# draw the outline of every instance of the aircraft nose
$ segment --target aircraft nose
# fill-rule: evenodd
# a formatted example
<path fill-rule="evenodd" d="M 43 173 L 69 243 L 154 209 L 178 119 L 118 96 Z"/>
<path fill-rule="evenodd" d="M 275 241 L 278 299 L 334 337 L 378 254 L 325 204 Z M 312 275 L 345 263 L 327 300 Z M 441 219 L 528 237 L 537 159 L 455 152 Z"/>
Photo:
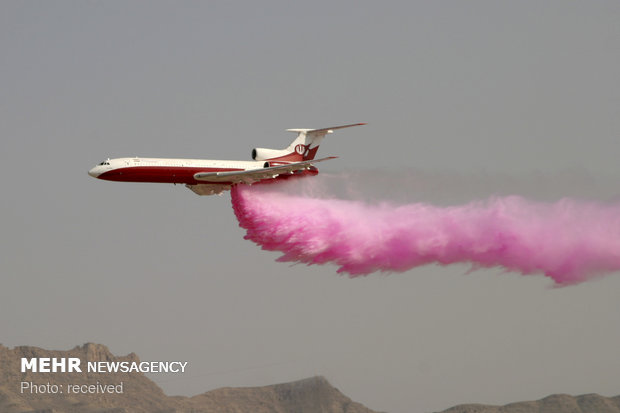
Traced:
<path fill-rule="evenodd" d="M 96 178 L 100 175 L 100 171 L 98 167 L 97 166 L 89 170 L 88 174 L 93 177 Z"/>

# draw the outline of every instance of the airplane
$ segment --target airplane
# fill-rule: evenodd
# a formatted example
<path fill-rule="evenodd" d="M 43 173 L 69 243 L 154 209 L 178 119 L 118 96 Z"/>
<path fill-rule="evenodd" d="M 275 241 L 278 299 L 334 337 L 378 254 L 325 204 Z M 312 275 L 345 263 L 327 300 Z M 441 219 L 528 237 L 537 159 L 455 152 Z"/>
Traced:
<path fill-rule="evenodd" d="M 287 148 L 279 150 L 275 149 L 258 148 L 252 149 L 252 161 L 207 160 L 193 159 L 143 158 L 142 157 L 108 159 L 98 164 L 87 173 L 92 177 L 110 181 L 184 184 L 189 189 L 199 195 L 208 195 L 219 194 L 237 184 L 251 184 L 266 180 L 287 178 L 291 176 L 316 175 L 318 171 L 314 163 L 337 158 L 332 156 L 319 159 L 314 159 L 323 138 L 335 130 L 363 125 L 367 123 L 356 123 L 346 125 L 317 129 L 287 129 L 287 131 L 297 133 L 297 136 Z"/>

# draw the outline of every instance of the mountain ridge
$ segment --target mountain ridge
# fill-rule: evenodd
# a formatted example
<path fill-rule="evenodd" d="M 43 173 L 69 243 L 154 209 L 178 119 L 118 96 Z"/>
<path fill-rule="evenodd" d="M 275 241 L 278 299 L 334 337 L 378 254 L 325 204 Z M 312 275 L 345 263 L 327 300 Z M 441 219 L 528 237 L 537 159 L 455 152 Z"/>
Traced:
<path fill-rule="evenodd" d="M 66 351 L 56 350 L 46 350 L 38 347 L 20 346 L 10 349 L 0 344 L 0 412 L 7 413 L 180 413 L 186 412 L 199 413 L 231 413 L 252 411 L 258 413 L 281 413 L 294 411 L 301 413 L 377 413 L 353 401 L 331 385 L 324 377 L 318 376 L 291 382 L 259 387 L 223 387 L 190 397 L 182 396 L 168 396 L 155 383 L 140 372 L 92 373 L 85 368 L 87 362 L 92 361 L 140 363 L 139 358 L 134 352 L 124 356 L 114 356 L 104 344 L 87 343 Z M 57 373 L 21 371 L 21 358 L 55 358 L 80 358 L 82 372 Z M 80 388 L 97 390 L 112 386 L 121 391 L 112 393 L 94 393 L 86 394 L 67 391 L 76 385 Z M 57 386 L 58 392 L 49 392 L 50 386 Z M 35 387 L 45 390 L 33 393 Z M 23 391 L 24 382 L 27 388 Z"/>
<path fill-rule="evenodd" d="M 140 372 L 93 373 L 84 368 L 82 372 L 52 373 L 21 372 L 21 358 L 79 358 L 82 366 L 91 361 L 140 363 L 140 358 L 133 352 L 124 356 L 114 356 L 104 344 L 86 343 L 68 350 L 51 350 L 30 346 L 16 346 L 12 350 L 0 344 L 0 412 L 7 413 L 210 413 L 234 413 L 251 411 L 257 413 L 378 413 L 345 396 L 321 375 L 291 382 L 253 387 L 223 387 L 192 396 L 168 396 L 155 383 Z M 512 403 L 502 406 L 478 404 L 463 404 L 452 407 L 439 413 L 620 413 L 620 396 L 606 397 L 591 393 L 575 396 L 564 394 L 554 394 L 538 400 Z M 31 383 L 36 386 L 57 385 L 64 390 L 71 385 L 91 386 L 122 385 L 122 393 L 69 394 L 65 392 L 54 394 L 48 392 L 40 393 L 23 392 L 21 383 Z"/>
<path fill-rule="evenodd" d="M 594 393 L 590 393 L 576 396 L 572 396 L 567 394 L 554 394 L 535 401 L 516 402 L 501 406 L 478 404 L 463 404 L 452 407 L 439 413 L 620 413 L 620 396 L 610 397 L 605 397 Z"/>

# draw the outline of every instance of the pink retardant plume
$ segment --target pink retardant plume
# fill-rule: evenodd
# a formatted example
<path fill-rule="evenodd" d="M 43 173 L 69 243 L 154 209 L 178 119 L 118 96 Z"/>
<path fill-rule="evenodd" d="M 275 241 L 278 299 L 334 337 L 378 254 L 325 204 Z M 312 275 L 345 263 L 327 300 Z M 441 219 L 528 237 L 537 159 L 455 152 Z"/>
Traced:
<path fill-rule="evenodd" d="M 553 203 L 532 202 L 518 196 L 498 197 L 459 206 L 441 207 L 423 203 L 414 203 L 405 205 L 373 204 L 357 201 L 318 198 L 287 194 L 275 185 L 236 186 L 232 190 L 232 204 L 241 227 L 247 230 L 245 238 L 253 241 L 266 250 L 283 252 L 278 260 L 311 264 L 335 263 L 339 271 L 355 276 L 378 272 L 402 272 L 418 266 L 434 263 L 445 265 L 455 263 L 470 263 L 474 267 L 500 267 L 524 274 L 542 273 L 562 285 L 579 283 L 603 274 L 620 270 L 620 204 L 607 204 L 566 199 Z"/>

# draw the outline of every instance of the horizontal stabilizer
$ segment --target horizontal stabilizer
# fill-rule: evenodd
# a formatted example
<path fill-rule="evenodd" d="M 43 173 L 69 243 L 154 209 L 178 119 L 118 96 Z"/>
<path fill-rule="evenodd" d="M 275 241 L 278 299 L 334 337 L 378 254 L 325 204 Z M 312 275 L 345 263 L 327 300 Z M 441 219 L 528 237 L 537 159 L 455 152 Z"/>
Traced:
<path fill-rule="evenodd" d="M 341 129 L 346 128 L 357 126 L 366 125 L 366 123 L 354 123 L 356 124 L 351 124 L 332 127 L 316 129 L 287 129 L 287 131 L 292 132 L 311 134 L 323 134 L 332 133 L 333 130 Z"/>

